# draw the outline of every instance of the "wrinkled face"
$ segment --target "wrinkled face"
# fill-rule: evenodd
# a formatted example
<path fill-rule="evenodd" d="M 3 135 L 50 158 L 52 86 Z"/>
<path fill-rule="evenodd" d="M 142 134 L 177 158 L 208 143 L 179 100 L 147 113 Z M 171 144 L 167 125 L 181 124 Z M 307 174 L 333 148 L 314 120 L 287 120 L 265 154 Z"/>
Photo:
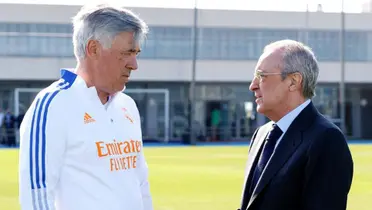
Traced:
<path fill-rule="evenodd" d="M 106 49 L 98 42 L 96 42 L 96 54 L 94 54 L 94 65 L 93 76 L 94 86 L 99 90 L 108 93 L 110 95 L 123 90 L 125 86 L 129 79 L 132 70 L 136 70 L 138 68 L 137 61 L 137 56 L 140 52 L 140 48 L 139 43 L 134 40 L 133 32 L 123 32 L 116 36 L 112 43 L 111 47 Z"/>
<path fill-rule="evenodd" d="M 286 105 L 286 101 L 288 97 L 289 93 L 289 88 L 290 83 L 287 79 L 283 80 L 281 71 L 280 66 L 282 58 L 278 52 L 265 52 L 260 58 L 257 64 L 255 71 L 255 76 L 250 86 L 250 90 L 253 91 L 256 98 L 257 108 L 257 112 L 258 112 L 267 116 L 275 114 L 275 112 L 279 112 Z"/>

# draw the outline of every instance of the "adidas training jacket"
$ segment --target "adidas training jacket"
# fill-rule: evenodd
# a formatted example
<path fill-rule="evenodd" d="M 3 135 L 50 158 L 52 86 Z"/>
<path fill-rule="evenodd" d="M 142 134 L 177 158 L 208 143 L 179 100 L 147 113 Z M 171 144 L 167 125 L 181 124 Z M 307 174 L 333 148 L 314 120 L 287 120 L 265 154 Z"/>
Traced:
<path fill-rule="evenodd" d="M 102 105 L 94 87 L 88 88 L 84 80 L 70 71 L 62 70 L 62 78 L 39 93 L 26 113 L 20 128 L 20 141 L 19 178 L 20 202 L 22 210 L 153 210 L 148 180 L 148 171 L 143 151 L 143 147 L 139 113 L 135 103 L 129 96 L 119 93 L 112 97 L 106 105 Z"/>

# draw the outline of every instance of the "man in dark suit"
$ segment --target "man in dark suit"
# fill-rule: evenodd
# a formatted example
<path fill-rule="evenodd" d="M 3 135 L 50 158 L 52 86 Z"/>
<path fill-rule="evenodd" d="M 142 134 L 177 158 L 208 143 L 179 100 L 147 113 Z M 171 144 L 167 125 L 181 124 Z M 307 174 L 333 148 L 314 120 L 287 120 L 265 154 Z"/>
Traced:
<path fill-rule="evenodd" d="M 268 117 L 271 121 L 256 130 L 251 140 L 240 208 L 242 210 L 346 210 L 347 200 L 353 177 L 353 160 L 345 137 L 339 128 L 318 112 L 311 101 L 315 94 L 315 89 L 319 72 L 318 63 L 312 51 L 306 46 L 298 42 L 290 40 L 281 40 L 265 47 L 264 51 L 257 64 L 255 71 L 255 76 L 250 86 L 250 90 L 255 94 L 258 112 Z"/>

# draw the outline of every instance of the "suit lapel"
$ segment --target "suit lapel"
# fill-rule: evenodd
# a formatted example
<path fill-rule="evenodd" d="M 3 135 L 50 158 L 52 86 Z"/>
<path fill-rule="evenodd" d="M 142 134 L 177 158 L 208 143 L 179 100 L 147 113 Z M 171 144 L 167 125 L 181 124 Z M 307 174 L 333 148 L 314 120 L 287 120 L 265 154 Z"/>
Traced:
<path fill-rule="evenodd" d="M 252 194 L 248 207 L 252 204 L 259 194 L 276 174 L 280 170 L 302 142 L 302 133 L 310 124 L 315 116 L 316 109 L 311 102 L 299 115 L 292 123 L 274 151 L 272 156 L 263 172 L 262 176 Z"/>
<path fill-rule="evenodd" d="M 248 206 L 255 200 L 258 195 L 275 175 L 292 155 L 293 153 L 300 144 L 302 140 L 301 137 L 301 132 L 299 131 L 296 131 L 288 133 L 288 131 L 283 137 L 280 143 L 274 151 L 274 152 L 266 167 L 263 172 L 262 176 L 252 194 L 252 196 Z"/>
<path fill-rule="evenodd" d="M 248 198 L 244 196 L 250 189 L 250 181 L 252 177 L 254 169 L 255 169 L 255 164 L 258 160 L 260 152 L 263 146 L 265 139 L 272 124 L 273 123 L 269 123 L 269 125 L 266 125 L 259 129 L 253 143 L 250 147 L 250 151 L 248 157 L 246 168 L 245 182 L 243 186 L 242 203 L 244 202 L 244 199 L 250 199 L 250 195 Z M 249 186 L 246 185 L 248 184 Z"/>
<path fill-rule="evenodd" d="M 261 129 L 258 131 L 256 139 L 254 143 L 251 147 L 252 147 L 252 149 L 249 154 L 248 158 L 249 160 L 247 166 L 247 174 L 249 175 L 253 173 L 254 168 L 252 168 L 259 157 L 259 155 L 265 140 L 269 130 L 268 127 L 272 125 L 271 123 L 269 126 L 266 126 Z M 246 178 L 248 178 L 247 176 Z"/>

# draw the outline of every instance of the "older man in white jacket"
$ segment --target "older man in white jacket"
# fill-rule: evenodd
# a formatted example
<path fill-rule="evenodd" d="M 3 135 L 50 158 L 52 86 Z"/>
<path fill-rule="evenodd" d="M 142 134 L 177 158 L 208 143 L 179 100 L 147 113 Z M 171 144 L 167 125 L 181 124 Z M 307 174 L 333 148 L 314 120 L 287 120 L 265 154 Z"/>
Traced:
<path fill-rule="evenodd" d="M 130 97 L 122 93 L 132 70 L 137 70 L 137 62 L 136 57 L 140 50 L 140 43 L 147 31 L 147 25 L 131 12 L 124 9 L 105 5 L 101 5 L 91 8 L 83 8 L 74 19 L 74 32 L 73 36 L 74 50 L 78 63 L 75 71 L 61 70 L 61 79 L 55 82 L 38 94 L 25 116 L 20 129 L 20 202 L 22 210 L 100 210 L 104 209 L 113 210 L 153 210 L 148 180 L 148 171 L 143 151 L 141 128 L 139 113 L 135 103 Z"/>

